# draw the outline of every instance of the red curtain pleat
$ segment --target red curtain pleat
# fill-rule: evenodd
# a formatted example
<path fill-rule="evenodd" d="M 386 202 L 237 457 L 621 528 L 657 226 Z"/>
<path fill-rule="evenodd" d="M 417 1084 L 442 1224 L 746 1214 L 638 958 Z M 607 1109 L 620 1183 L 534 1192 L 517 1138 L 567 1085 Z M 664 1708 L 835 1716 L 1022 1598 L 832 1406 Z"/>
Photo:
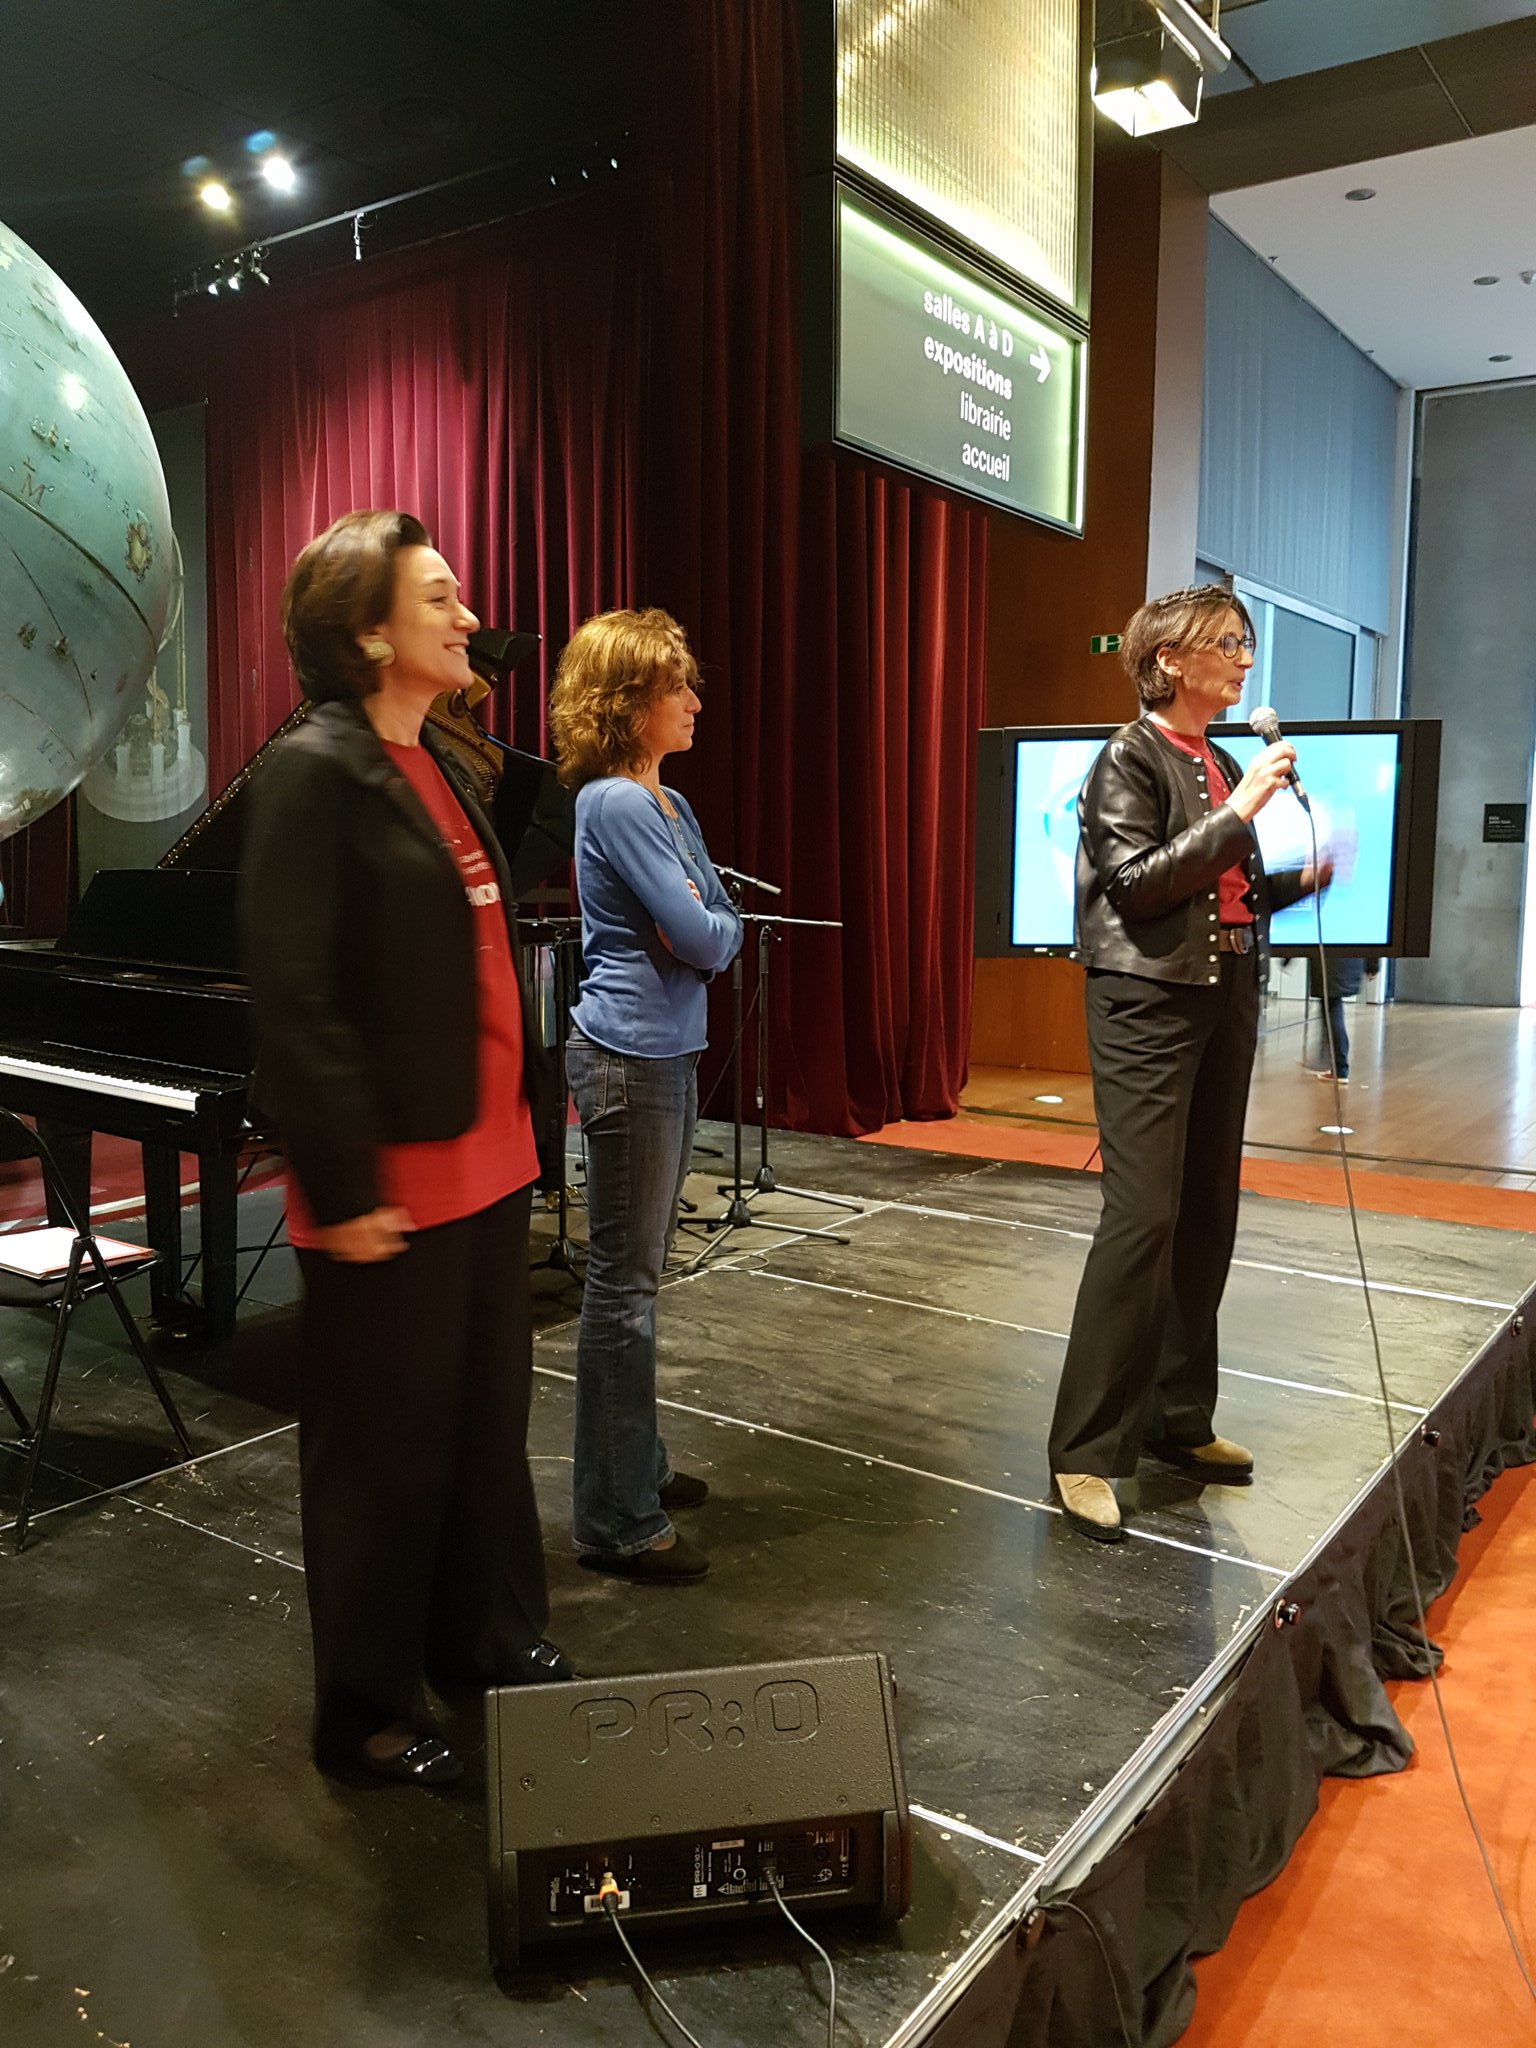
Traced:
<path fill-rule="evenodd" d="M 236 772 L 295 701 L 277 620 L 277 598 L 294 554 L 327 521 L 355 505 L 401 504 L 426 520 L 484 620 L 542 633 L 542 689 L 528 677 L 492 725 L 524 746 L 543 743 L 543 694 L 564 641 L 583 616 L 616 603 L 660 603 L 680 616 L 698 651 L 707 691 L 698 747 L 673 765 L 718 858 L 782 884 L 785 914 L 841 920 L 840 931 L 791 930 L 773 949 L 769 1096 L 776 1122 L 840 1133 L 953 1112 L 964 1077 L 970 1018 L 974 745 L 982 704 L 987 522 L 985 513 L 800 444 L 798 77 L 794 0 L 678 0 L 656 80 L 660 136 L 618 216 L 611 197 L 363 265 L 237 308 L 198 309 L 208 385 L 211 620 L 210 748 L 215 785 Z M 709 1085 L 730 1046 L 722 989 L 716 997 Z"/>
<path fill-rule="evenodd" d="M 532 628 L 543 635 L 543 684 L 571 627 L 589 612 L 626 601 L 633 584 L 632 442 L 638 416 L 635 294 L 619 288 L 620 243 L 612 223 L 574 233 L 568 219 L 546 215 L 530 231 L 491 230 L 349 271 L 271 298 L 204 337 L 207 342 L 211 673 L 209 728 L 212 779 L 226 782 L 290 710 L 296 693 L 280 634 L 277 599 L 294 555 L 333 518 L 353 507 L 399 505 L 422 516 L 485 621 Z M 529 746 L 541 744 L 543 691 L 532 669 L 519 682 L 515 701 L 492 712 L 494 729 Z"/>

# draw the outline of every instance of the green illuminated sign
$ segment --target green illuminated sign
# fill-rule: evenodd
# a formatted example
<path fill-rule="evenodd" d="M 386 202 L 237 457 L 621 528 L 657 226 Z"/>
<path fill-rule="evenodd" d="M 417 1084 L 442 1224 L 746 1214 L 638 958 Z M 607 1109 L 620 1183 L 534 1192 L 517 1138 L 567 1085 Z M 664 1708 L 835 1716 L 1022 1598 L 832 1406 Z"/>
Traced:
<path fill-rule="evenodd" d="M 838 312 L 836 438 L 893 463 L 1025 515 L 1081 530 L 1081 473 L 1086 347 L 1082 338 L 957 260 L 844 189 L 838 195 Z"/>

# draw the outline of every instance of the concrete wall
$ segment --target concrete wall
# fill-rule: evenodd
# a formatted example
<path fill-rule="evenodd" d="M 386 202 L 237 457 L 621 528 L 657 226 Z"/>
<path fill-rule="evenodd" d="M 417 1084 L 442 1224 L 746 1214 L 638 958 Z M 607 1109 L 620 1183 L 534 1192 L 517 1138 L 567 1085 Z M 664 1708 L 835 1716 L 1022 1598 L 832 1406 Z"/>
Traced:
<path fill-rule="evenodd" d="M 1500 1006 L 1518 1003 L 1525 846 L 1482 844 L 1483 808 L 1487 803 L 1529 803 L 1536 727 L 1536 384 L 1425 395 L 1421 404 L 1405 694 L 1406 714 L 1444 720 L 1432 956 L 1397 968 L 1396 993 L 1405 1000 Z"/>

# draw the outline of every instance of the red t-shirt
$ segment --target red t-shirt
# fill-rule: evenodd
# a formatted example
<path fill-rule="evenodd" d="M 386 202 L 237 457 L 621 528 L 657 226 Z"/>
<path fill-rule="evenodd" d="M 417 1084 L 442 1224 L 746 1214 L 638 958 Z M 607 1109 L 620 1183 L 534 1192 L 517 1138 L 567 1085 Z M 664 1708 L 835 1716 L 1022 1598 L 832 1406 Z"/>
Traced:
<path fill-rule="evenodd" d="M 1225 803 L 1232 792 L 1221 767 L 1204 736 L 1198 740 L 1173 732 L 1152 719 L 1155 729 L 1165 741 L 1204 767 L 1213 806 Z M 1253 913 L 1247 902 L 1248 880 L 1243 863 L 1237 863 L 1222 873 L 1218 883 L 1220 920 L 1223 925 L 1253 924 Z"/>
<path fill-rule="evenodd" d="M 478 1004 L 478 1115 L 463 1135 L 447 1140 L 381 1145 L 378 1152 L 379 1204 L 404 1208 L 419 1231 L 476 1213 L 537 1178 L 538 1162 L 524 1082 L 521 998 L 496 873 L 477 834 L 427 748 L 384 743 L 389 757 L 409 782 L 457 863 L 473 910 Z M 291 1173 L 287 1185 L 289 1239 L 296 1249 L 316 1248 L 316 1225 Z"/>

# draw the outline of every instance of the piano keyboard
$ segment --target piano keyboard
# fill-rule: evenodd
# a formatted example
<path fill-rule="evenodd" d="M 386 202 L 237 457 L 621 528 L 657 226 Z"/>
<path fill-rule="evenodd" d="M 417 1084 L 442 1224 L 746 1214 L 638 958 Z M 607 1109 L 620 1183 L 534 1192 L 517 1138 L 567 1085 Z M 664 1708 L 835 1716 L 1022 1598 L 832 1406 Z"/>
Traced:
<path fill-rule="evenodd" d="M 0 1079 L 7 1077 L 51 1084 L 188 1113 L 196 1112 L 200 1099 L 198 1091 L 136 1076 L 126 1072 L 107 1073 L 0 1053 Z"/>

